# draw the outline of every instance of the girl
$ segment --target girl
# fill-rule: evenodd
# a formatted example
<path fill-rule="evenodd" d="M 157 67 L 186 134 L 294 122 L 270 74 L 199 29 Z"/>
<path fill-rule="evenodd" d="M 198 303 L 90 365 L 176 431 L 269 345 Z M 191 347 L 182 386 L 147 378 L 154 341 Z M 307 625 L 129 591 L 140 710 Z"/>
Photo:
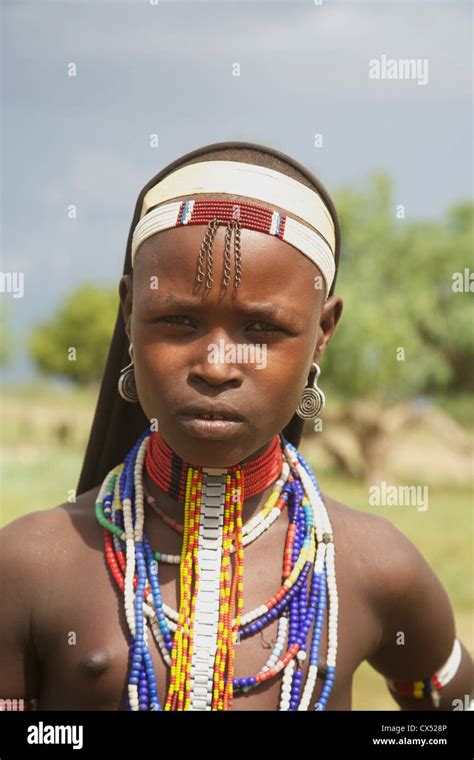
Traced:
<path fill-rule="evenodd" d="M 441 583 L 415 547 L 387 519 L 355 511 L 320 492 L 316 477 L 298 450 L 305 420 L 319 420 L 326 400 L 319 385 L 320 363 L 342 313 L 342 299 L 335 294 L 341 235 L 336 210 L 326 190 L 310 172 L 286 155 L 252 143 L 217 143 L 192 152 L 163 169 L 140 193 L 129 233 L 123 275 L 119 285 L 120 305 L 75 502 L 23 517 L 1 530 L 2 621 L 0 625 L 0 681 L 5 697 L 37 698 L 39 709 L 164 710 L 350 710 L 352 675 L 364 659 L 382 674 L 401 709 L 453 709 L 455 699 L 465 700 L 472 687 L 472 661 L 456 637 L 452 608 Z"/>

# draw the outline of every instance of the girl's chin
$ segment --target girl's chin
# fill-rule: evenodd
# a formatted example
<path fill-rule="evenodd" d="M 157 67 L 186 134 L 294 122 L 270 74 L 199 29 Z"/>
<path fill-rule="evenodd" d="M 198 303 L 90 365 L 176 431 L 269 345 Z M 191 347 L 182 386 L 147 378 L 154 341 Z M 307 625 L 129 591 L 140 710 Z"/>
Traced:
<path fill-rule="evenodd" d="M 245 459 L 250 459 L 254 457 L 251 441 L 256 439 L 256 431 L 252 436 L 246 428 L 248 422 L 227 421 L 197 420 L 195 418 L 190 421 L 182 420 L 176 424 L 176 418 L 171 437 L 167 435 L 165 430 L 160 430 L 165 441 L 182 460 L 196 466 L 219 468 L 231 467 Z M 214 423 L 211 427 L 208 423 Z M 225 427 L 221 424 L 225 422 Z"/>

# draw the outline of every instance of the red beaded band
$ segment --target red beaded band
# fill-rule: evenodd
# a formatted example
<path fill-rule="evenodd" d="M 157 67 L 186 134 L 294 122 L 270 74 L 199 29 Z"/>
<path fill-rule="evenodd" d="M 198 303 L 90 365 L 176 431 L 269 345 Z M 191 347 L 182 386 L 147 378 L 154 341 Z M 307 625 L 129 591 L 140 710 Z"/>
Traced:
<path fill-rule="evenodd" d="M 176 454 L 165 441 L 157 430 L 150 435 L 145 458 L 146 469 L 151 479 L 164 491 L 181 502 L 185 501 L 187 466 Z M 283 461 L 279 435 L 276 434 L 266 451 L 251 461 L 228 468 L 230 473 L 241 467 L 245 497 L 247 499 L 263 491 L 274 483 L 281 473 Z"/>
<path fill-rule="evenodd" d="M 250 203 L 220 200 L 203 200 L 194 202 L 193 211 L 185 222 L 186 202 L 182 201 L 179 211 L 176 227 L 185 223 L 189 225 L 207 223 L 218 216 L 220 221 L 225 222 L 239 220 L 241 227 L 263 232 L 270 233 L 275 212 L 267 208 Z M 282 214 L 278 214 L 279 224 L 278 230 L 274 233 L 279 239 L 283 239 L 285 228 L 286 217 Z"/>

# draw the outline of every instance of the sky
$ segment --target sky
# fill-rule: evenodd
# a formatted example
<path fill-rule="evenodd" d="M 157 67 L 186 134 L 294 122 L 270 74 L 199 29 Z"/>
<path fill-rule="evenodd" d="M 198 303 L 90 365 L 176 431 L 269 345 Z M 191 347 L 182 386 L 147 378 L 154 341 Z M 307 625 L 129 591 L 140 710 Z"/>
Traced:
<path fill-rule="evenodd" d="M 405 205 L 406 218 L 438 218 L 455 201 L 472 198 L 472 12 L 470 3 L 402 0 L 365 2 L 256 1 L 76 0 L 2 1 L 1 118 L 1 273 L 23 273 L 23 295 L 0 292 L 16 349 L 12 366 L 2 372 L 5 381 L 30 379 L 34 374 L 24 343 L 34 325 L 51 318 L 65 297 L 86 281 L 116 288 L 121 277 L 127 237 L 136 199 L 143 185 L 167 164 L 199 146 L 233 139 L 265 144 L 291 156 L 319 177 L 331 193 L 345 185 L 362 185 L 373 171 L 385 170 L 393 177 L 396 203 Z M 371 78 L 368 70 L 388 59 L 416 59 L 420 68 L 415 78 Z M 77 218 L 68 218 L 69 205 L 76 205 Z M 158 147 L 150 147 L 151 134 L 158 134 Z M 322 134 L 322 147 L 315 146 L 314 134 Z"/>

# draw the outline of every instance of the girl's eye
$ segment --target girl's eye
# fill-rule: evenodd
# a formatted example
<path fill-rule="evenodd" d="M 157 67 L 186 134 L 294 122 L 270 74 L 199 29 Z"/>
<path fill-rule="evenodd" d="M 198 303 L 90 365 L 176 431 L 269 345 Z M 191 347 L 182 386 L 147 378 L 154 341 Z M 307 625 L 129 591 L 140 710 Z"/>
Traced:
<path fill-rule="evenodd" d="M 248 329 L 265 332 L 270 332 L 279 331 L 282 329 L 275 325 L 262 321 L 258 321 L 251 324 L 253 325 Z M 257 329 L 256 330 L 255 325 L 263 325 L 263 329 Z"/>
<path fill-rule="evenodd" d="M 194 327 L 195 325 L 193 319 L 182 315 L 169 315 L 157 319 L 156 322 L 171 325 L 187 327 Z M 284 330 L 276 325 L 260 320 L 250 324 L 251 325 L 246 329 L 250 331 L 261 332 L 284 332 Z"/>
<path fill-rule="evenodd" d="M 178 315 L 171 315 L 169 316 L 163 317 L 157 320 L 159 322 L 163 322 L 171 324 L 187 326 L 191 326 L 193 325 L 188 325 L 179 320 L 188 320 L 188 322 L 193 321 L 189 318 L 184 316 Z"/>

